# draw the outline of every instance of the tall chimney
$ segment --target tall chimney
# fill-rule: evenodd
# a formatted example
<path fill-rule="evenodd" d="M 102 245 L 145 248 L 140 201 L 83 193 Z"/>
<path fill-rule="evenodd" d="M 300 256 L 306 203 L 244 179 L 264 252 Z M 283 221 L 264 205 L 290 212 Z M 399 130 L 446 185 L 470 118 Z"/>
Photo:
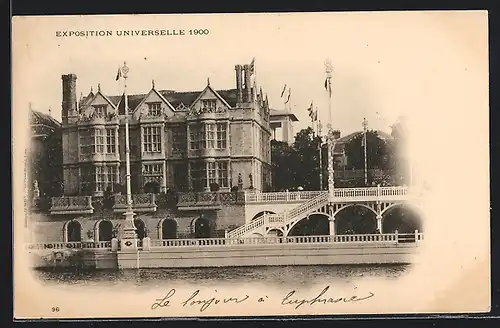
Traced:
<path fill-rule="evenodd" d="M 245 92 L 246 96 L 245 101 L 246 102 L 250 103 L 252 99 L 252 89 L 251 82 L 250 67 L 247 63 L 245 66 L 244 64 L 245 78 Z"/>
<path fill-rule="evenodd" d="M 237 65 L 235 66 L 236 74 L 236 78 L 237 98 L 237 103 L 242 103 L 243 101 L 243 90 L 242 71 L 242 67 L 241 65 Z"/>
<path fill-rule="evenodd" d="M 75 115 L 77 99 L 76 90 L 76 84 L 77 76 L 74 74 L 68 74 L 66 75 L 62 75 L 62 89 L 63 93 L 62 98 L 62 118 L 63 122 L 67 122 L 67 117 Z"/>

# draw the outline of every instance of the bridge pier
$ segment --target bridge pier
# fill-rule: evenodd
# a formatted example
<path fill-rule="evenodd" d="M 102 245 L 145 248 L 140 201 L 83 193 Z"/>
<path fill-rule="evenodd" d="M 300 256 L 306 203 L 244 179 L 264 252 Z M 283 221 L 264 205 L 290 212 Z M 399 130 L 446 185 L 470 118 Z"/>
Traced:
<path fill-rule="evenodd" d="M 335 222 L 334 209 L 335 211 L 333 204 L 328 207 L 329 216 L 328 214 L 329 226 L 329 234 L 330 236 L 334 236 L 335 234 Z"/>
<path fill-rule="evenodd" d="M 377 229 L 379 233 L 382 233 L 382 217 L 379 213 L 376 218 L 377 222 Z"/>

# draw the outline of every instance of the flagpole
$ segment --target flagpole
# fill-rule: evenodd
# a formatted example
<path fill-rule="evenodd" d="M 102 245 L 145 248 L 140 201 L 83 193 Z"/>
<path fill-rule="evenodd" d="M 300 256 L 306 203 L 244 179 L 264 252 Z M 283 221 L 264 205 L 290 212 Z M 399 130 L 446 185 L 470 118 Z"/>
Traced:
<path fill-rule="evenodd" d="M 130 161 L 129 114 L 128 102 L 127 85 L 127 81 L 129 69 L 125 61 L 121 70 L 124 80 L 124 96 L 125 118 L 125 144 L 126 166 L 126 180 L 127 202 L 126 212 L 124 213 L 125 219 L 125 225 L 123 229 L 122 242 L 122 248 L 137 248 L 136 235 L 136 228 L 134 224 L 134 217 L 135 213 L 133 212 L 132 203 L 131 184 Z M 124 240 L 128 240 L 125 243 Z"/>
<path fill-rule="evenodd" d="M 323 179 L 322 160 L 322 138 L 321 133 L 322 127 L 321 122 L 322 121 L 318 120 L 317 129 L 317 134 L 319 138 L 318 146 L 319 156 L 319 174 L 320 186 L 320 190 L 323 190 Z"/>
<path fill-rule="evenodd" d="M 329 119 L 327 127 L 328 129 L 327 135 L 328 151 L 328 181 L 329 201 L 330 205 L 333 205 L 334 199 L 334 152 L 335 142 L 333 129 L 332 124 L 332 115 L 331 92 L 331 80 L 333 68 L 329 59 L 325 60 L 326 76 L 326 87 L 328 94 L 328 114 Z M 333 215 L 333 213 L 330 214 Z"/>
<path fill-rule="evenodd" d="M 366 187 L 368 185 L 367 172 L 367 129 L 368 123 L 366 119 L 367 118 L 364 118 L 362 123 L 363 129 L 363 134 L 364 154 L 364 181 Z"/>

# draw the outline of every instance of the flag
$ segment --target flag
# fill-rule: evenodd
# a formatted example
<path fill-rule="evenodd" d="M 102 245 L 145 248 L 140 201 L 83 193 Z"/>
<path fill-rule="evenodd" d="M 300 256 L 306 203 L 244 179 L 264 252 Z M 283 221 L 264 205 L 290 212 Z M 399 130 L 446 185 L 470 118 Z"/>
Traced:
<path fill-rule="evenodd" d="M 307 110 L 309 113 L 309 118 L 310 116 L 312 120 L 313 116 L 313 103 L 312 101 L 310 105 L 307 109 Z"/>
<path fill-rule="evenodd" d="M 318 120 L 318 115 L 316 114 L 318 114 L 317 110 L 315 111 L 314 111 L 311 117 L 312 121 L 314 122 Z"/>
<path fill-rule="evenodd" d="M 289 101 L 291 96 L 291 88 L 289 88 L 289 93 L 287 99 L 287 101 L 285 103 L 286 105 Z"/>
<path fill-rule="evenodd" d="M 327 77 L 325 80 L 324 86 L 326 91 L 329 92 L 329 97 L 331 98 L 332 91 L 331 88 L 331 82 L 329 78 Z"/>
<path fill-rule="evenodd" d="M 250 65 L 250 75 L 253 75 L 255 72 L 255 56 L 252 60 L 252 61 Z"/>
<path fill-rule="evenodd" d="M 280 95 L 281 99 L 283 97 L 287 87 L 287 84 L 285 84 L 283 89 L 281 93 L 281 97 Z"/>
<path fill-rule="evenodd" d="M 121 68 L 118 68 L 118 73 L 117 71 L 116 79 L 114 80 L 118 81 L 122 76 L 122 72 Z"/>

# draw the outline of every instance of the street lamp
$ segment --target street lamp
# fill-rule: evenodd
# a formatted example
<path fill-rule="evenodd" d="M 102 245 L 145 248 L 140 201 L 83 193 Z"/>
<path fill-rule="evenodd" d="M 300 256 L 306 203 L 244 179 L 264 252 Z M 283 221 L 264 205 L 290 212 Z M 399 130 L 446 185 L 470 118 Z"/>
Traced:
<path fill-rule="evenodd" d="M 367 172 L 367 133 L 368 121 L 364 118 L 362 123 L 363 129 L 363 135 L 364 155 L 364 181 L 366 187 L 368 185 Z"/>

